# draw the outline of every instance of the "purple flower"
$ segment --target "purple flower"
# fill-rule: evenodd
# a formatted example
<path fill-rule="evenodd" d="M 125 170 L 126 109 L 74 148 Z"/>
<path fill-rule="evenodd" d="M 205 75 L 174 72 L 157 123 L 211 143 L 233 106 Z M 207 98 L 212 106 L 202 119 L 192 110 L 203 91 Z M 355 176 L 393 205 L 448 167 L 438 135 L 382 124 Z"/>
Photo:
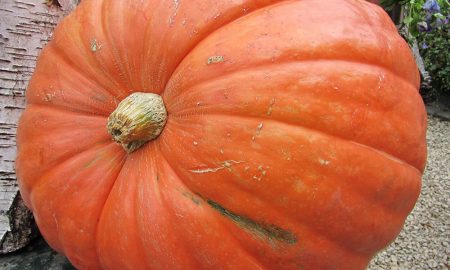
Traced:
<path fill-rule="evenodd" d="M 422 43 L 421 48 L 423 49 L 427 49 L 428 47 L 429 46 L 425 43 Z"/>
<path fill-rule="evenodd" d="M 428 0 L 424 3 L 423 8 L 423 9 L 433 14 L 436 13 L 440 12 L 440 7 L 436 0 Z"/>
<path fill-rule="evenodd" d="M 438 18 L 436 20 L 436 27 L 441 27 L 445 24 L 446 24 L 444 19 Z"/>

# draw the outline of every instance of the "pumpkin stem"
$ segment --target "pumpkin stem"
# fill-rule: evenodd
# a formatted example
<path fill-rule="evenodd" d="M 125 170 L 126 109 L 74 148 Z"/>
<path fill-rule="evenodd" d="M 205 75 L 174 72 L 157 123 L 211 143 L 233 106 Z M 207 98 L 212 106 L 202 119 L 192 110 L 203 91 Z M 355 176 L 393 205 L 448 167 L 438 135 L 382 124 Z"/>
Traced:
<path fill-rule="evenodd" d="M 125 150 L 130 153 L 138 149 L 147 142 L 156 139 L 162 131 L 167 119 L 167 113 L 162 98 L 158 94 L 136 92 L 122 100 L 117 107 L 111 114 L 108 119 L 107 128 L 113 139 L 115 141 L 122 145 Z"/>

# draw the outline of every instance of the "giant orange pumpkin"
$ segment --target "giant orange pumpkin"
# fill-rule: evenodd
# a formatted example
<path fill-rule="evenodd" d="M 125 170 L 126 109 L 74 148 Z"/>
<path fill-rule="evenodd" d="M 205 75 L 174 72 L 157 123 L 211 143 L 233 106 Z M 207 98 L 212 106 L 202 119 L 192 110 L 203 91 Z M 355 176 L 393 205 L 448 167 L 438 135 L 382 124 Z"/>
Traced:
<path fill-rule="evenodd" d="M 80 6 L 58 26 L 52 40 L 43 51 L 27 91 L 27 107 L 19 123 L 17 171 L 21 192 L 26 203 L 32 210 L 43 236 L 54 249 L 64 254 L 79 269 L 330 269 L 364 269 L 375 253 L 394 240 L 418 197 L 426 152 L 425 140 L 426 116 L 418 90 L 419 76 L 412 54 L 383 10 L 368 2 L 356 0 L 313 0 L 291 1 L 259 0 L 173 0 L 83 0 Z M 144 133 L 155 129 L 156 119 L 162 132 L 147 140 Z M 160 104 L 135 97 L 159 97 Z M 126 148 L 137 141 L 136 147 Z M 147 115 L 159 116 L 152 120 Z"/>

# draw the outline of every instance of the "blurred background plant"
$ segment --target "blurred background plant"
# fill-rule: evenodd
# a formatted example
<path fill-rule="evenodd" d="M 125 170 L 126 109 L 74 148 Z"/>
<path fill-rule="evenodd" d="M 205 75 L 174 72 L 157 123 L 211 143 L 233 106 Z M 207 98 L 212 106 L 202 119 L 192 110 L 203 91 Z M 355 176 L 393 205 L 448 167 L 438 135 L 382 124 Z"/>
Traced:
<path fill-rule="evenodd" d="M 399 22 L 399 30 L 412 47 L 416 42 L 425 65 L 425 68 L 431 77 L 431 81 L 424 88 L 421 92 L 425 99 L 433 100 L 442 96 L 450 96 L 450 14 L 449 16 L 450 5 L 448 0 L 381 0 L 380 3 L 389 13 L 395 9 L 402 8 L 402 18 Z"/>

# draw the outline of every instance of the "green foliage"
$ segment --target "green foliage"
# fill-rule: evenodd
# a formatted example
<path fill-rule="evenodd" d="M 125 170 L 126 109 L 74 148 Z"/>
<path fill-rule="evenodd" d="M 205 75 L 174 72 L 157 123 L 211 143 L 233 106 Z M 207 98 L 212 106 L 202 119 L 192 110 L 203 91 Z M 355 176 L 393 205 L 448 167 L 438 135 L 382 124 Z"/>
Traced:
<path fill-rule="evenodd" d="M 421 32 L 429 32 L 434 29 L 440 29 L 444 25 L 448 23 L 448 16 L 450 8 L 450 4 L 448 0 L 381 0 L 381 5 L 388 11 L 392 10 L 397 5 L 404 6 L 405 16 L 402 23 L 402 27 L 406 26 L 411 36 L 410 38 L 417 38 Z"/>
<path fill-rule="evenodd" d="M 437 97 L 443 94 L 450 94 L 450 30 L 449 15 L 450 5 L 448 0 L 381 0 L 381 4 L 388 12 L 398 5 L 403 6 L 405 15 L 400 25 L 400 32 L 404 32 L 408 33 L 405 37 L 411 44 L 416 40 L 420 48 L 420 53 L 424 60 L 425 68 L 431 77 L 431 83 L 432 89 L 429 95 Z"/>
<path fill-rule="evenodd" d="M 432 82 L 433 95 L 438 96 L 442 94 L 450 94 L 450 28 L 448 24 L 441 29 L 419 34 L 418 39 L 420 46 L 420 52 L 424 60 L 426 68 L 432 79 L 431 84 Z"/>

